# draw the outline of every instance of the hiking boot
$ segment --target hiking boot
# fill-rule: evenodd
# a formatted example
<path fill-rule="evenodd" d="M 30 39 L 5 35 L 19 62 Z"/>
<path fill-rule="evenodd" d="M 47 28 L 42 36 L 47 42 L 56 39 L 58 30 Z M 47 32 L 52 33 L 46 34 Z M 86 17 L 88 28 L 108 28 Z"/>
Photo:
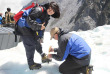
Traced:
<path fill-rule="evenodd" d="M 42 54 L 42 63 L 44 63 L 48 62 L 48 63 L 52 61 L 52 60 L 48 58 L 46 54 L 44 54 L 46 53 Z"/>
<path fill-rule="evenodd" d="M 89 65 L 91 66 L 87 66 L 86 69 L 86 74 L 92 74 L 93 68 L 93 66 Z"/>
<path fill-rule="evenodd" d="M 34 65 L 29 66 L 30 71 L 31 70 L 40 69 L 41 68 L 41 64 L 35 63 L 34 64 Z"/>

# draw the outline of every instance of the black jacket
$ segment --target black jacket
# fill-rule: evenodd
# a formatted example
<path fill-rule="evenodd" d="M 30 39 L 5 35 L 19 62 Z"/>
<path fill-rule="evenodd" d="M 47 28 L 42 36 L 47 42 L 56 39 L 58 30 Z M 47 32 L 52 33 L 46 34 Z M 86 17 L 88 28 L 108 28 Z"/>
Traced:
<path fill-rule="evenodd" d="M 36 31 L 41 30 L 41 27 L 44 22 L 45 22 L 45 27 L 46 27 L 50 18 L 50 17 L 47 13 L 47 11 L 48 7 L 44 5 L 42 5 L 42 6 L 44 10 L 43 13 L 41 9 L 41 8 L 37 6 L 33 7 L 31 11 L 27 17 L 26 16 L 26 21 L 29 26 L 30 26 L 30 28 L 26 27 L 22 27 L 22 28 L 18 26 L 19 32 L 20 30 L 21 35 L 35 35 L 36 33 Z M 41 19 L 42 23 L 40 23 L 40 24 L 36 22 L 36 18 L 37 18 Z M 43 31 L 44 33 L 44 30 Z"/>

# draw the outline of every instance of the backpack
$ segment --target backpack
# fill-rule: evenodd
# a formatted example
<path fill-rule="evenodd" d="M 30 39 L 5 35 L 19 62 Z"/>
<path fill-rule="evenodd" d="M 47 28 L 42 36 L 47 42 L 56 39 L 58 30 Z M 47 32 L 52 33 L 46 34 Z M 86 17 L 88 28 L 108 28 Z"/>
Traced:
<path fill-rule="evenodd" d="M 43 8 L 36 3 L 32 3 L 31 5 L 25 8 L 19 12 L 14 16 L 14 19 L 16 23 L 15 24 L 15 31 L 13 32 L 15 35 L 15 43 L 17 40 L 17 35 L 21 35 L 21 34 L 18 30 L 18 20 L 22 20 L 23 16 L 22 18 L 23 13 L 27 10 L 29 10 L 36 6 L 38 6 L 42 9 L 42 13 L 44 11 Z M 25 20 L 24 18 L 23 20 Z"/>
<path fill-rule="evenodd" d="M 31 5 L 25 8 L 16 14 L 14 17 L 15 22 L 17 22 L 22 16 L 22 15 L 24 12 L 25 11 L 36 6 L 39 6 L 40 7 L 38 4 L 33 2 Z M 42 11 L 43 13 L 43 8 L 41 6 Z"/>

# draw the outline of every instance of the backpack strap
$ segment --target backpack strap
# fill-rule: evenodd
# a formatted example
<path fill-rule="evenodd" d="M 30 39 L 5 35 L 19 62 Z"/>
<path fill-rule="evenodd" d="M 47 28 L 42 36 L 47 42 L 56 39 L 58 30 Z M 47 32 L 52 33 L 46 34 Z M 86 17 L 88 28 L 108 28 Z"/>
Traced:
<path fill-rule="evenodd" d="M 15 25 L 13 33 L 14 33 L 15 37 L 15 42 L 17 42 L 17 36 L 22 34 L 18 31 L 18 24 L 17 26 L 18 21 Z"/>
<path fill-rule="evenodd" d="M 15 23 L 15 25 L 13 33 L 15 36 L 15 42 L 17 42 L 17 34 L 16 33 L 17 23 Z"/>
<path fill-rule="evenodd" d="M 42 14 L 44 12 L 44 8 L 42 6 L 38 6 L 42 9 Z"/>
<path fill-rule="evenodd" d="M 17 30 L 18 26 L 16 21 L 15 25 L 13 33 L 14 33 L 15 37 L 15 42 L 17 42 Z"/>

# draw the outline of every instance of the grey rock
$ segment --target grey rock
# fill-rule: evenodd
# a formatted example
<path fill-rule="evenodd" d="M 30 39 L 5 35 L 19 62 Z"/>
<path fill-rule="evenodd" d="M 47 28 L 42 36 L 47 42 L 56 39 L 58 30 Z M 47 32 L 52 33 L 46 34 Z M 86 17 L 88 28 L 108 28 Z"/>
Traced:
<path fill-rule="evenodd" d="M 38 0 L 36 1 L 40 4 L 44 4 L 43 3 L 54 1 L 57 2 L 60 8 L 61 16 L 59 19 L 56 19 L 52 18 L 49 22 L 48 26 L 46 27 L 46 31 L 50 31 L 50 29 L 56 26 L 61 28 L 66 29 L 70 31 L 76 31 L 80 30 L 84 31 L 88 30 L 93 29 L 98 26 L 101 26 L 105 24 L 110 24 L 110 0 Z M 37 0 L 33 0 L 32 2 L 35 1 Z"/>

